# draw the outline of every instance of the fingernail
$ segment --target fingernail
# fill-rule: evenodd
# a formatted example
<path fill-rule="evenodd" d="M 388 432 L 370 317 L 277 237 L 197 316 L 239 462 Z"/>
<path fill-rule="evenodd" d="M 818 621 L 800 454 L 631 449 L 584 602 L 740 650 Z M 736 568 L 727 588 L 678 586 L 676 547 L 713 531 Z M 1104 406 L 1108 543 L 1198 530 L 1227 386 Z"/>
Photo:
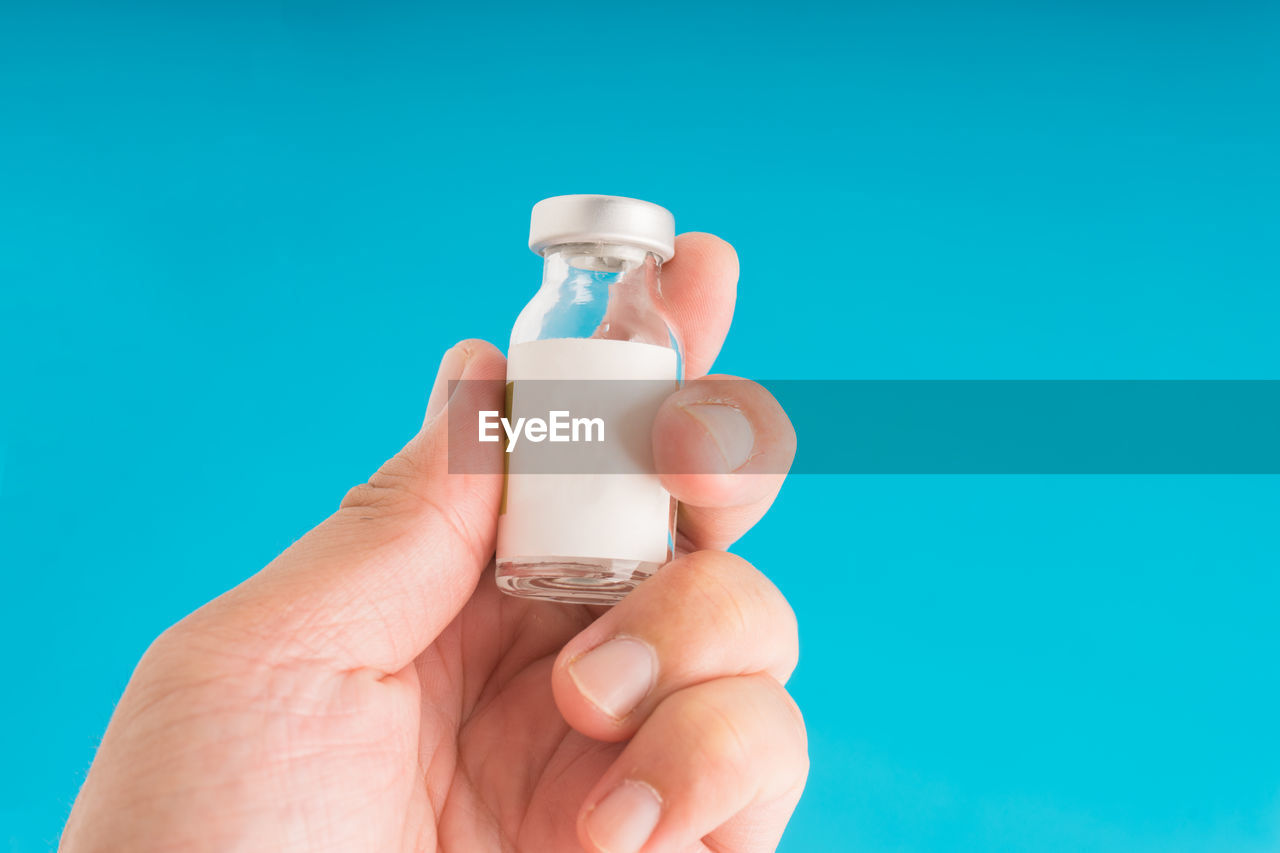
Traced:
<path fill-rule="evenodd" d="M 622 719 L 640 703 L 653 687 L 657 673 L 656 655 L 649 645 L 637 639 L 621 637 L 610 640 L 571 663 L 568 672 L 580 692 L 602 711 L 615 719 Z"/>
<path fill-rule="evenodd" d="M 595 806 L 586 818 L 586 828 L 588 836 L 598 849 L 604 853 L 635 853 L 647 842 L 661 817 L 661 799 L 653 788 L 643 782 L 627 781 L 617 787 Z"/>
<path fill-rule="evenodd" d="M 726 465 L 726 472 L 732 472 L 743 466 L 750 459 L 755 443 L 754 431 L 749 420 L 738 408 L 728 404 L 705 402 L 680 406 L 706 429 L 717 446 Z"/>
<path fill-rule="evenodd" d="M 449 383 L 460 379 L 470 356 L 469 349 L 460 345 L 456 345 L 445 352 L 441 360 L 429 399 L 425 419 L 428 422 L 438 415 L 448 401 L 450 394 Z"/>

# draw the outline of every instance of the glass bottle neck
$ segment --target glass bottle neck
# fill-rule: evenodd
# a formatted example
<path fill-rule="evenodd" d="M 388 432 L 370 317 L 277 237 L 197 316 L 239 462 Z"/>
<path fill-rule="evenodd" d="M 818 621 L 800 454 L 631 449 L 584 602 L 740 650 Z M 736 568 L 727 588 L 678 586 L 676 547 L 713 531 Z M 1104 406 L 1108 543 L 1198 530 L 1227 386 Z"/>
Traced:
<path fill-rule="evenodd" d="M 543 284 L 517 320 L 511 339 L 512 345 L 538 340 L 565 338 L 592 338 L 639 342 L 679 350 L 678 342 L 667 324 L 660 294 L 660 257 L 644 248 L 611 243 L 576 243 L 553 246 L 544 251 Z"/>
<path fill-rule="evenodd" d="M 579 270 L 617 275 L 620 282 L 629 278 L 629 273 L 651 264 L 655 273 L 660 269 L 661 261 L 656 255 L 640 247 L 611 243 L 573 243 L 549 247 L 544 253 L 544 283 L 553 279 L 557 282 L 563 280 L 563 271 L 570 268 Z"/>

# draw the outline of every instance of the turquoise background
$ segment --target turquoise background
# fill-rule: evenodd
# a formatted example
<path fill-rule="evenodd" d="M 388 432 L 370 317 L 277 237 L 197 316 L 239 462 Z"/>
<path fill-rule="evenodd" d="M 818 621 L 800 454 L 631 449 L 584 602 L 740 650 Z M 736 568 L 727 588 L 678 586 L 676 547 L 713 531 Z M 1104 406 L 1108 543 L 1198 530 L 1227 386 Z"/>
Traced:
<path fill-rule="evenodd" d="M 1260 2 L 721 4 L 70 3 L 3 0 L 0 9 L 0 639 L 10 661 L 0 712 L 0 842 L 19 852 L 51 847 L 133 663 L 158 631 L 255 570 L 329 512 L 417 427 L 441 351 L 466 335 L 502 341 L 540 274 L 524 243 L 531 203 L 566 191 L 637 195 L 669 206 L 682 229 L 714 230 L 737 245 L 743 263 L 739 312 L 719 369 L 764 378 L 1280 378 L 1280 5 Z M 770 518 L 738 547 L 789 594 L 802 620 L 803 662 L 791 684 L 809 720 L 814 769 L 784 851 L 1259 851 L 1280 849 L 1279 480 L 1274 477 L 807 476 L 790 481 Z"/>

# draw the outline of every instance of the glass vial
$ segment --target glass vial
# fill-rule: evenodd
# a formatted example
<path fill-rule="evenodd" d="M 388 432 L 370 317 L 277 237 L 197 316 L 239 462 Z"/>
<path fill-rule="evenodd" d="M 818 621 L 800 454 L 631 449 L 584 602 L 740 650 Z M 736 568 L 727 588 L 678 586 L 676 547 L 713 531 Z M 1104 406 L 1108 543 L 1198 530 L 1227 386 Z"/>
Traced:
<path fill-rule="evenodd" d="M 545 199 L 533 207 L 529 246 L 545 260 L 541 287 L 514 323 L 508 354 L 508 418 L 548 413 L 523 410 L 534 393 L 520 394 L 523 380 L 649 380 L 645 382 L 611 382 L 606 393 L 612 406 L 625 408 L 628 433 L 635 436 L 627 456 L 642 460 L 634 473 L 521 473 L 521 444 L 512 446 L 498 527 L 497 584 L 507 594 L 572 603 L 613 604 L 672 558 L 676 504 L 654 473 L 648 436 L 661 398 L 677 387 L 683 370 L 679 343 L 662 310 L 659 268 L 674 255 L 674 219 L 666 209 L 647 202 L 614 196 L 570 195 Z"/>

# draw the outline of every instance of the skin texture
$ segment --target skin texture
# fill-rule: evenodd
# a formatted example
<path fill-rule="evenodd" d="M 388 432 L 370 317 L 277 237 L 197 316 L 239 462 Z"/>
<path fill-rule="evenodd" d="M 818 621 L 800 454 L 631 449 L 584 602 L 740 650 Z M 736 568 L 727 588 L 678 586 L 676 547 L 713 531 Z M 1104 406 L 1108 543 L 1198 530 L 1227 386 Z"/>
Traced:
<path fill-rule="evenodd" d="M 783 687 L 799 655 L 795 619 L 783 596 L 758 570 L 723 550 L 759 520 L 775 497 L 796 445 L 790 422 L 765 390 L 741 381 L 689 384 L 666 401 L 654 426 L 658 465 L 701 472 L 663 476 L 681 506 L 678 558 L 612 609 L 528 601 L 500 594 L 491 575 L 500 479 L 492 475 L 448 473 L 446 415 L 469 417 L 498 401 L 449 398 L 451 379 L 501 379 L 506 367 L 499 350 L 482 341 L 465 341 L 445 353 L 422 430 L 368 481 L 349 492 L 337 512 L 256 575 L 167 630 L 143 656 L 117 708 L 62 836 L 64 851 L 572 851 L 757 851 L 774 849 L 805 784 L 808 762 L 803 719 Z M 685 234 L 664 274 L 665 307 L 684 340 L 688 377 L 706 374 L 731 322 L 738 261 L 729 245 L 708 234 Z M 575 678 L 588 669 L 584 656 L 614 637 L 629 638 L 620 648 L 653 671 L 629 695 L 639 703 L 617 714 L 597 705 Z M 729 406 L 728 418 L 696 416 L 708 401 Z"/>

